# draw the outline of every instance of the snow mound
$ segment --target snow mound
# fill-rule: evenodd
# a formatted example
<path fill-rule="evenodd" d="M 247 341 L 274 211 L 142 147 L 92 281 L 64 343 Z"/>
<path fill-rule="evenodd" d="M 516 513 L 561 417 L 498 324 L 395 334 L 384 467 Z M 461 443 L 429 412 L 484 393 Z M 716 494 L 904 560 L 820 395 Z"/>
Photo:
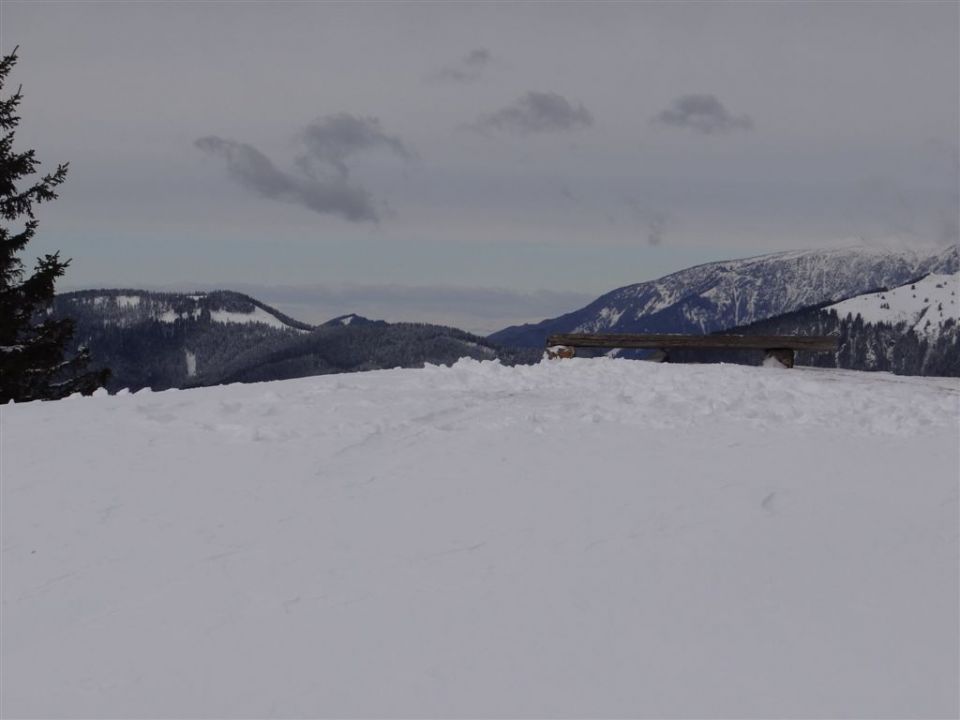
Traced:
<path fill-rule="evenodd" d="M 958 381 L 839 371 L 654 364 L 611 359 L 572 359 L 513 368 L 485 362 L 177 391 L 3 406 L 3 691 L 0 715 L 43 717 L 957 717 L 958 708 Z"/>

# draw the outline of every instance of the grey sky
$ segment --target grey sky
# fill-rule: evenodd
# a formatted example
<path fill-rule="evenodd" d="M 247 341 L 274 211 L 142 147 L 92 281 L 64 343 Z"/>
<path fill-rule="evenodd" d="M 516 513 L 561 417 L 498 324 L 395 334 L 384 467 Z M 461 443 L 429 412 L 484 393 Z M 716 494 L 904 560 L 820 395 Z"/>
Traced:
<path fill-rule="evenodd" d="M 834 243 L 850 236 L 935 243 L 956 240 L 960 65 L 956 2 L 759 3 L 158 3 L 18 2 L 3 1 L 0 36 L 4 51 L 20 44 L 20 60 L 12 79 L 25 89 L 18 147 L 35 147 L 42 162 L 72 162 L 61 199 L 44 208 L 33 253 L 59 248 L 75 260 L 66 280 L 72 286 L 187 283 L 498 288 L 521 294 L 544 289 L 594 294 L 707 260 Z"/>

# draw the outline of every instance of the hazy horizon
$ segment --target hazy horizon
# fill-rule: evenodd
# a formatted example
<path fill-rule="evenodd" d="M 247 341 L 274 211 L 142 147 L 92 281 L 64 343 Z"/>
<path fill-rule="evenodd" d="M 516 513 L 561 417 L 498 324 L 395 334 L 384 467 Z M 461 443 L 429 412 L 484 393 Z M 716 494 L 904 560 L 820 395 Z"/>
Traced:
<path fill-rule="evenodd" d="M 168 284 L 134 286 L 119 284 L 83 286 L 62 285 L 60 292 L 87 290 L 133 290 L 184 293 L 230 290 L 251 296 L 302 322 L 318 324 L 349 314 L 391 322 L 422 322 L 456 327 L 480 335 L 487 335 L 510 326 L 533 323 L 581 309 L 602 295 L 619 288 L 610 287 L 597 294 L 547 290 L 526 292 L 497 288 L 443 286 L 365 285 L 268 285 L 249 283 L 226 284 L 187 281 Z M 940 246 L 913 247 L 902 242 L 868 244 L 853 239 L 837 247 L 883 249 L 892 251 L 915 250 L 919 255 L 940 254 Z M 647 278 L 639 282 L 659 278 Z"/>

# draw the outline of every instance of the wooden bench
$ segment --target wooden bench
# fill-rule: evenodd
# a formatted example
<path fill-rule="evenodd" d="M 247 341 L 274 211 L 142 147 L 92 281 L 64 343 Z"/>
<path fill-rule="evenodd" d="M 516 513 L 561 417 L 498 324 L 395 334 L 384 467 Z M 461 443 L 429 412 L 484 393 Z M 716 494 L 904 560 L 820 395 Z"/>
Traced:
<path fill-rule="evenodd" d="M 574 357 L 576 347 L 597 348 L 651 349 L 662 351 L 661 361 L 668 360 L 669 349 L 719 349 L 734 350 L 753 349 L 765 351 L 767 358 L 775 358 L 787 367 L 793 367 L 797 350 L 811 352 L 836 352 L 838 338 L 831 336 L 691 335 L 677 334 L 553 334 L 547 340 L 547 353 L 549 357 Z"/>

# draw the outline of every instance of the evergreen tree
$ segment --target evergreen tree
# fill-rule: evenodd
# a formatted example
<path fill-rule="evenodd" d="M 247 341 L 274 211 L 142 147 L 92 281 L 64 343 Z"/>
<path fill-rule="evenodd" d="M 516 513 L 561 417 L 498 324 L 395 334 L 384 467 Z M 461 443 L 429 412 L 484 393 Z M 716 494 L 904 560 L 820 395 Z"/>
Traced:
<path fill-rule="evenodd" d="M 61 260 L 59 252 L 39 258 L 32 274 L 25 277 L 24 265 L 18 257 L 35 234 L 38 225 L 34 212 L 34 205 L 56 199 L 55 189 L 65 181 L 68 165 L 58 165 L 55 171 L 31 180 L 39 164 L 34 151 L 16 152 L 13 147 L 15 129 L 20 119 L 16 113 L 22 97 L 20 88 L 9 97 L 3 97 L 2 93 L 7 77 L 17 60 L 16 49 L 0 61 L 0 212 L 4 224 L 0 228 L 0 403 L 41 399 L 58 399 L 77 392 L 90 394 L 107 380 L 108 371 L 86 372 L 90 354 L 83 348 L 71 358 L 65 357 L 67 344 L 72 337 L 74 326 L 72 320 L 51 318 L 47 313 L 53 299 L 55 282 L 66 270 L 70 260 Z M 26 187 L 20 186 L 26 177 Z"/>

